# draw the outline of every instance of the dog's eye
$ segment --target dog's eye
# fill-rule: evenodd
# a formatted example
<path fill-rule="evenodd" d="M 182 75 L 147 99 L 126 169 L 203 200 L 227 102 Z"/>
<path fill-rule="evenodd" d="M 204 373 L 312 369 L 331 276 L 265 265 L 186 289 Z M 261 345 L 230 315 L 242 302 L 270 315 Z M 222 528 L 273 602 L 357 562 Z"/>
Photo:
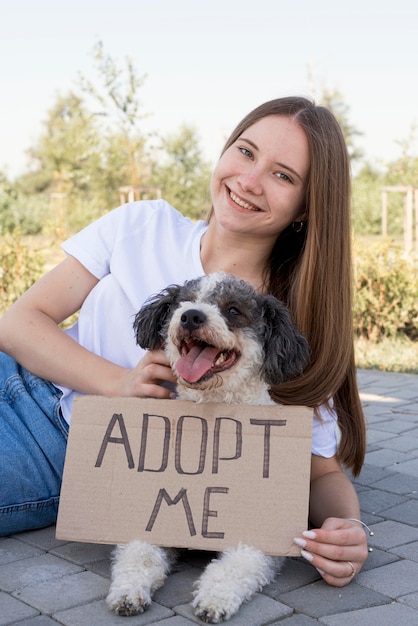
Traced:
<path fill-rule="evenodd" d="M 227 309 L 227 314 L 232 317 L 235 317 L 241 315 L 241 311 L 235 306 L 232 306 Z"/>

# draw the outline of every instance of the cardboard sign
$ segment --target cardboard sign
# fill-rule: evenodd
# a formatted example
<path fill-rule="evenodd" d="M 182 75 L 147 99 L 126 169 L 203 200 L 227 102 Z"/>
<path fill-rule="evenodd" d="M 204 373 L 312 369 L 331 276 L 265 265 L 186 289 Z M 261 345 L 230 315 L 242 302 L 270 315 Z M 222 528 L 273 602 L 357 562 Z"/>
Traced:
<path fill-rule="evenodd" d="M 155 545 L 218 551 L 241 542 L 255 546 L 269 555 L 298 555 L 300 550 L 291 540 L 307 528 L 313 411 L 305 407 L 205 404 L 183 401 L 83 396 L 75 400 L 69 436 L 56 533 L 58 539 L 99 543 L 125 543 L 135 538 L 143 539 Z"/>

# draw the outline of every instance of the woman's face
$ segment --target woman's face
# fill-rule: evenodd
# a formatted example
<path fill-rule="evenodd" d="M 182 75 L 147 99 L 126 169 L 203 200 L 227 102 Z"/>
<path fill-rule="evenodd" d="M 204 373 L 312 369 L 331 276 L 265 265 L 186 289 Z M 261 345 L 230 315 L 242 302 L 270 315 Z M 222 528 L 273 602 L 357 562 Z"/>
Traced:
<path fill-rule="evenodd" d="M 305 194 L 310 164 L 308 142 L 304 131 L 293 119 L 280 115 L 272 115 L 259 120 L 245 130 L 236 142 L 225 151 L 214 170 L 211 181 L 211 191 L 215 220 L 227 230 L 249 234 L 258 237 L 276 238 L 292 222 L 304 219 Z"/>

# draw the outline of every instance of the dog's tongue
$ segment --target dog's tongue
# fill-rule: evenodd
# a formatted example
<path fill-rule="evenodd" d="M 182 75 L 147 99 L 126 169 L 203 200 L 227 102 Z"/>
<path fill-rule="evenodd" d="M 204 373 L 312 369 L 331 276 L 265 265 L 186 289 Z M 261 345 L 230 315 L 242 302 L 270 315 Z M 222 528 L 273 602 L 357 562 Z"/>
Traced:
<path fill-rule="evenodd" d="M 188 382 L 193 383 L 201 379 L 212 367 L 215 359 L 219 352 L 217 348 L 210 346 L 203 347 L 196 344 L 190 350 L 187 354 L 179 358 L 175 365 L 176 370 L 181 377 Z"/>

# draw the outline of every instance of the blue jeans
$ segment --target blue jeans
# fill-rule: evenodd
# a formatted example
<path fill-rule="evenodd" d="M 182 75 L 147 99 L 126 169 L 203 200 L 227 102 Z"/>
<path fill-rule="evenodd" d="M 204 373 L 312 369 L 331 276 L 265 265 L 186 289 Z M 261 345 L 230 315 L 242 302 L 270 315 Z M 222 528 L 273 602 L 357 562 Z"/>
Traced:
<path fill-rule="evenodd" d="M 61 414 L 59 400 L 62 393 L 53 384 L 30 373 L 9 356 L 0 352 L 0 537 L 23 531 L 52 525 L 56 520 L 68 432 L 68 426 Z"/>

